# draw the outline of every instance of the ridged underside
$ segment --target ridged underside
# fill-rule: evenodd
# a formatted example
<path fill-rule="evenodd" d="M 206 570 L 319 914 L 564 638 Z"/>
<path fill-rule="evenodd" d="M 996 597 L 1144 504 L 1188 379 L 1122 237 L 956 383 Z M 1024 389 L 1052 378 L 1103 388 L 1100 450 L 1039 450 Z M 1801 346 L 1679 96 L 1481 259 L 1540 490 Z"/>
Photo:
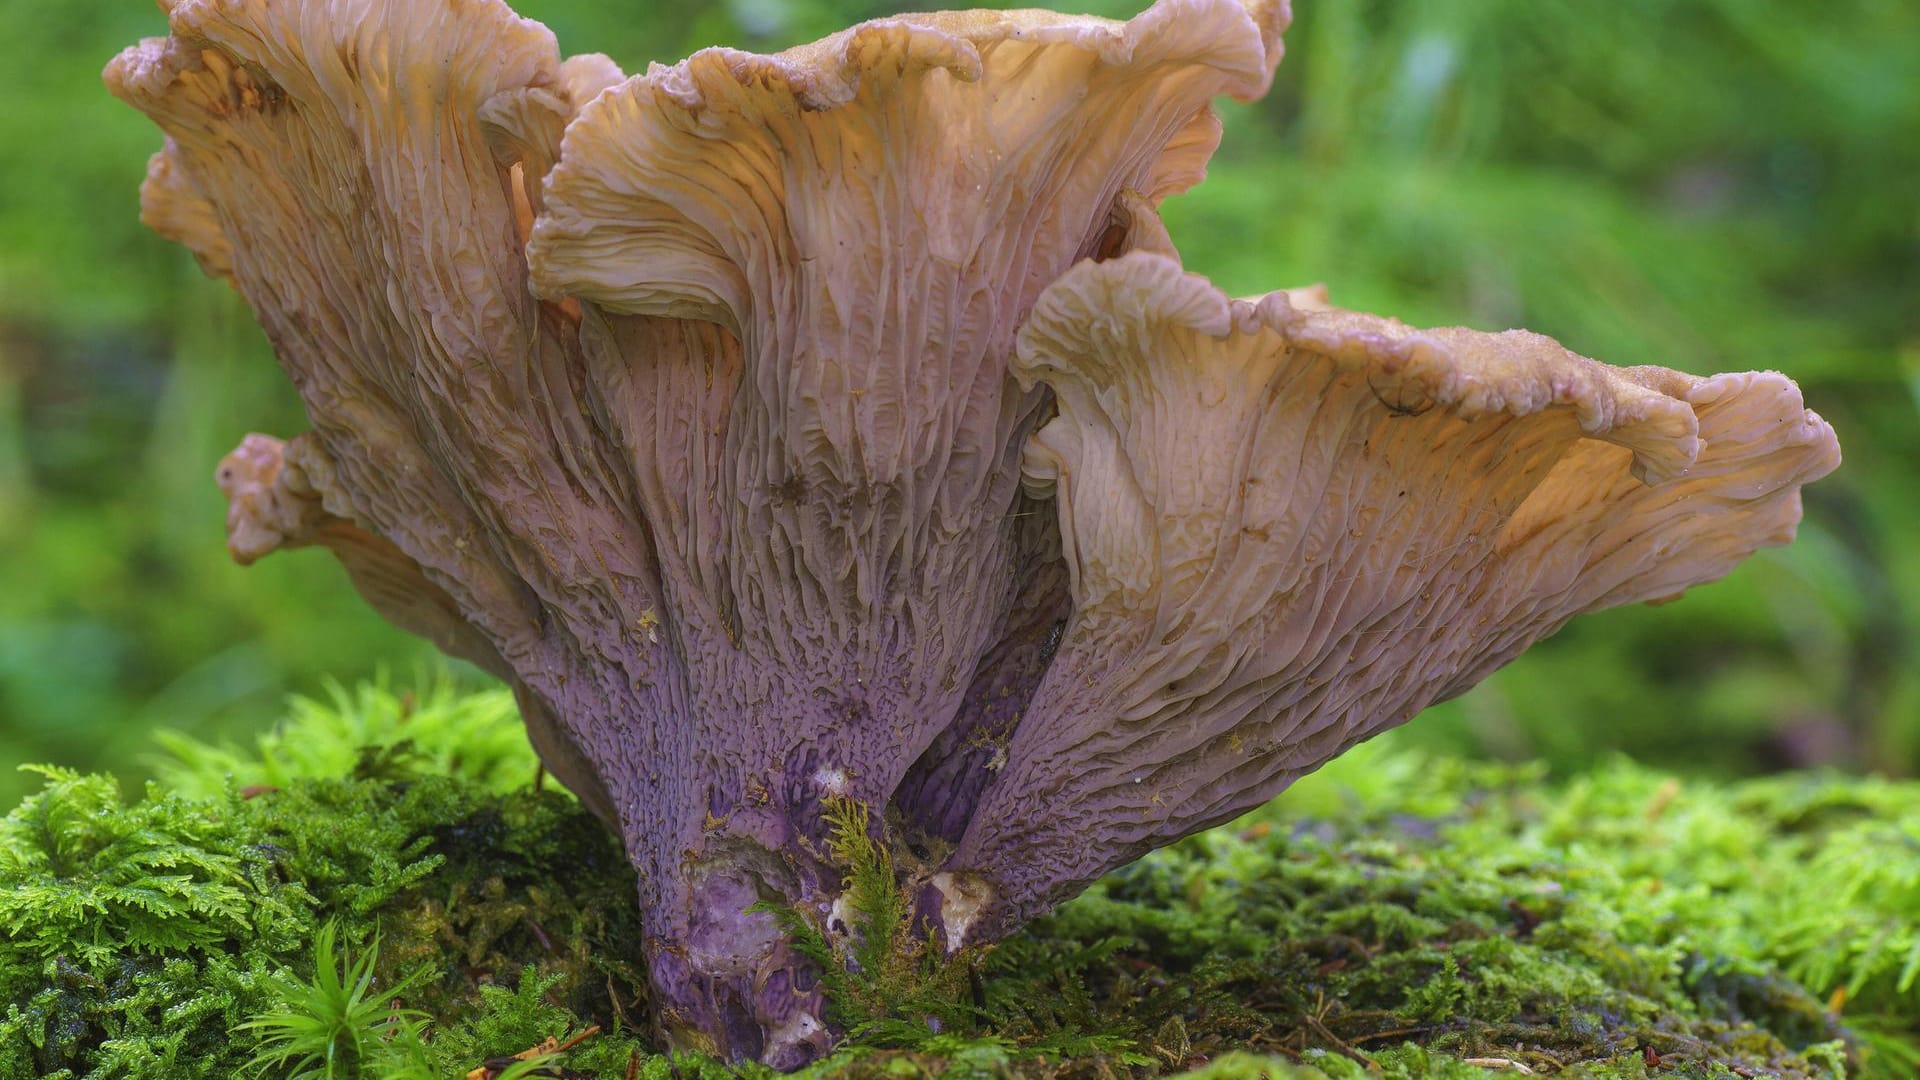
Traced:
<path fill-rule="evenodd" d="M 1014 377 L 1053 388 L 1059 412 L 1029 444 L 1027 484 L 1056 499 L 1074 606 L 1055 657 L 1011 743 L 1004 772 L 977 808 L 948 869 L 990 878 L 998 896 L 980 931 L 992 937 L 1149 849 L 1241 814 L 1348 747 L 1466 688 L 1581 611 L 1665 598 L 1723 575 L 1758 547 L 1789 542 L 1800 515 L 1799 487 L 1838 465 L 1837 442 L 1787 378 L 1764 372 L 1698 378 L 1661 368 L 1609 368 L 1529 332 L 1420 331 L 1374 315 L 1294 306 L 1287 293 L 1236 303 L 1165 257 L 1144 253 L 1073 269 L 1043 296 L 1021 336 Z"/>

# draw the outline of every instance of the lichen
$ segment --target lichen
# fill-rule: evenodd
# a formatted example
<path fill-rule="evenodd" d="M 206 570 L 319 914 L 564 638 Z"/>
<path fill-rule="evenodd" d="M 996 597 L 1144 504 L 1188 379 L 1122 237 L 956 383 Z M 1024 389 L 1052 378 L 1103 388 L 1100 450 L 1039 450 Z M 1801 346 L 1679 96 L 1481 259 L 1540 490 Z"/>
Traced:
<path fill-rule="evenodd" d="M 1421 757 L 1387 744 L 1367 745 L 1248 818 L 1149 856 L 1004 944 L 935 970 L 914 955 L 885 850 L 864 844 L 864 810 L 838 803 L 834 858 L 875 911 L 853 911 L 849 926 L 820 926 L 833 1001 L 855 1035 L 806 1074 L 817 1077 L 1448 1077 L 1550 1074 L 1603 1077 L 1908 1076 L 1920 1060 L 1920 841 L 1920 784 L 1805 774 L 1729 783 L 1684 780 L 1619 760 L 1563 781 L 1535 770 Z M 761 1070 L 658 1055 L 647 1016 L 634 885 L 616 839 L 567 794 L 537 789 L 531 752 L 484 735 L 517 727 L 498 699 L 369 690 L 296 706 L 287 724 L 249 750 L 170 737 L 164 779 L 127 801 L 111 779 L 43 769 L 44 786 L 0 824 L 0 1078 L 232 1077 L 261 1051 L 247 1020 L 286 1012 L 316 977 L 315 937 L 337 924 L 342 965 L 369 960 L 375 992 L 417 978 L 398 1004 L 425 1019 L 372 1045 L 422 1055 L 435 1076 L 498 1075 L 513 1055 L 540 1047 L 528 1074 L 692 1080 Z"/>

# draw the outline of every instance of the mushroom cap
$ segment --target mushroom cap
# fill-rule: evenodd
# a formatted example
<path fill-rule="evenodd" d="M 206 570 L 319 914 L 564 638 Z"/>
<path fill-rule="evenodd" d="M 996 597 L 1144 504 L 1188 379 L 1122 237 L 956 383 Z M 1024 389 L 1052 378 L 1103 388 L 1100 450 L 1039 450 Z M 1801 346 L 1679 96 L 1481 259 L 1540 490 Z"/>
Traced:
<path fill-rule="evenodd" d="M 1526 331 L 1418 330 L 1379 316 L 1298 305 L 1289 293 L 1236 302 L 1165 257 L 1145 252 L 1075 268 L 1042 297 L 1021 335 L 1014 377 L 1053 389 L 1059 413 L 1033 436 L 1024 459 L 1028 489 L 1055 496 L 1075 606 L 1058 655 L 1009 749 L 1009 766 L 989 793 L 951 866 L 1001 869 L 1002 910 L 1027 916 L 1140 852 L 1247 810 L 1352 744 L 1461 691 L 1579 612 L 1641 600 L 1659 601 L 1723 575 L 1757 548 L 1789 542 L 1800 515 L 1799 488 L 1838 466 L 1838 441 L 1787 378 L 1771 372 L 1694 376 L 1658 367 L 1609 368 Z"/>
<path fill-rule="evenodd" d="M 748 335 L 756 319 L 775 320 L 794 291 L 825 290 L 842 317 L 867 286 L 878 299 L 890 291 L 873 273 L 904 273 L 916 256 L 953 269 L 984 263 L 1015 272 L 1014 288 L 1039 291 L 1057 270 L 1046 243 L 1081 245 L 1086 219 L 1102 217 L 1124 190 L 1158 200 L 1198 182 L 1220 134 L 1207 102 L 1220 94 L 1250 101 L 1269 86 L 1289 9 L 1279 0 L 1162 0 L 1130 22 L 1031 10 L 926 13 L 879 19 L 772 56 L 712 47 L 672 67 L 656 65 L 594 101 L 569 130 L 560 165 L 551 177 L 552 205 L 536 226 L 529 254 L 541 295 L 578 297 L 612 312 L 707 317 Z M 896 256 L 866 275 L 857 272 L 892 243 Z"/>

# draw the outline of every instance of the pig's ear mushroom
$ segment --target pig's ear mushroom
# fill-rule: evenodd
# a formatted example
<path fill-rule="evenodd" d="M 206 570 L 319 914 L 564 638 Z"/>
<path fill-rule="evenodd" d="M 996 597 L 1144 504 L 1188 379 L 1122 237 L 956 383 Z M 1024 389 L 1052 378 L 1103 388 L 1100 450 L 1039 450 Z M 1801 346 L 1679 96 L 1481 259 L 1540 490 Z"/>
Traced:
<path fill-rule="evenodd" d="M 1184 272 L 1155 206 L 1200 179 L 1221 133 L 1209 102 L 1266 90 L 1288 13 L 1279 0 L 1162 0 L 1128 23 L 1031 11 L 913 15 L 877 20 L 776 56 L 715 49 L 629 79 L 602 56 L 562 60 L 552 35 L 495 0 L 162 0 L 171 33 L 117 57 L 106 81 L 167 133 L 145 189 L 144 217 L 246 297 L 306 404 L 313 431 L 287 444 L 253 436 L 223 465 L 234 555 L 325 545 L 386 617 L 511 680 L 546 764 L 621 832 L 639 881 L 653 1016 L 670 1045 L 792 1069 L 836 1044 L 810 955 L 760 903 L 824 914 L 846 897 L 823 799 L 863 803 L 949 944 L 992 938 L 1141 852 L 1242 812 L 1350 744 L 1470 684 L 1581 610 L 1674 595 L 1793 532 L 1800 486 L 1838 463 L 1834 438 L 1783 377 L 1608 368 L 1525 332 L 1424 331 L 1332 308 L 1310 289 L 1238 303 Z"/>
<path fill-rule="evenodd" d="M 1024 467 L 1029 488 L 1055 496 L 1075 607 L 1058 654 L 1009 749 L 1009 760 L 949 865 L 982 873 L 997 893 L 982 915 L 1022 919 L 1144 851 L 1241 813 L 1351 745 L 1467 687 L 1582 611 L 1669 597 L 1722 576 L 1758 548 L 1789 542 L 1801 515 L 1800 487 L 1838 466 L 1838 441 L 1786 377 L 1768 372 L 1697 377 L 1657 367 L 1615 368 L 1575 355 L 1536 333 L 1413 329 L 1389 319 L 1338 310 L 1304 310 L 1280 292 L 1256 303 L 1235 302 L 1158 255 L 1140 254 L 1076 268 L 1045 293 L 1020 337 L 1015 377 L 1053 388 L 1060 412 L 1030 440 Z"/>

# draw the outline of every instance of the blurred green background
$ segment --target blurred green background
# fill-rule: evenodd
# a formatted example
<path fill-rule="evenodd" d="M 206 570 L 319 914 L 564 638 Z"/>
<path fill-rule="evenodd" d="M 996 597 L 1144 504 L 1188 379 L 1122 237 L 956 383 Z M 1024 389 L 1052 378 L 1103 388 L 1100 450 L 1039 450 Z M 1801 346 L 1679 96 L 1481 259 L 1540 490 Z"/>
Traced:
<path fill-rule="evenodd" d="M 1920 546 L 1920 5 L 1908 0 L 1618 0 L 1605 4 L 1523 0 L 1301 0 L 1277 87 L 1263 104 L 1229 109 L 1227 142 L 1206 185 L 1166 208 L 1189 265 L 1240 294 L 1323 280 L 1339 303 L 1429 323 L 1532 327 L 1611 363 L 1786 370 L 1840 432 L 1848 464 L 1810 492 L 1801 539 L 1674 605 L 1586 616 L 1466 697 L 1415 721 L 1412 741 L 1504 757 L 1540 756 L 1567 768 L 1614 748 L 1669 768 L 1733 774 L 1811 763 L 1912 774 L 1920 764 Z M 0 652 L 0 765 L 41 760 L 134 771 L 155 725 L 216 737 L 270 724 L 286 694 L 389 669 L 398 682 L 430 677 L 439 661 L 367 612 L 325 554 L 296 551 L 241 571 L 223 552 L 223 503 L 209 477 L 218 458 L 250 429 L 289 436 L 305 424 L 244 305 L 137 223 L 137 188 L 159 133 L 101 89 L 97 70 L 120 47 L 165 28 L 146 0 L 0 0 Z M 717 42 L 770 50 L 900 7 L 856 0 L 519 0 L 522 12 L 549 23 L 567 51 L 607 51 L 630 71 Z M 1099 14 L 1130 15 L 1140 4 L 1093 3 Z M 20 787 L 9 769 L 0 781 L 6 804 Z"/>

